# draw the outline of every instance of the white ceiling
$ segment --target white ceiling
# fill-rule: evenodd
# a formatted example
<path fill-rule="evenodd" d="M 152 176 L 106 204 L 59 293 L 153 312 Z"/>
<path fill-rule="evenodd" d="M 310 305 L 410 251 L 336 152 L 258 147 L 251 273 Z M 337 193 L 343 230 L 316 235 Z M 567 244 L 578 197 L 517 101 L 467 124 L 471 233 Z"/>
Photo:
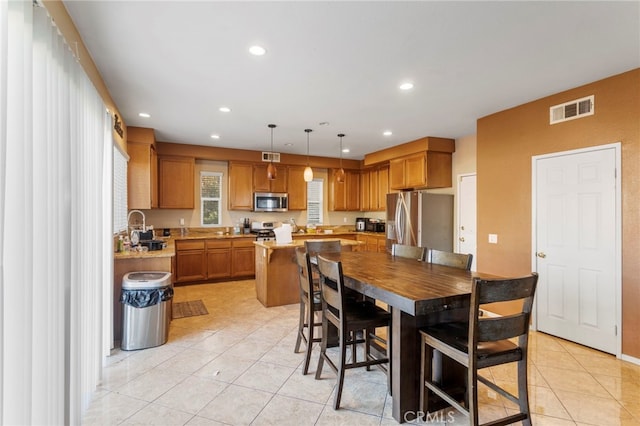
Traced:
<path fill-rule="evenodd" d="M 640 67 L 640 1 L 575 2 L 453 2 L 341 1 L 307 2 L 68 1 L 64 2 L 103 77 L 127 125 L 155 128 L 156 140 L 269 151 L 269 122 L 279 125 L 274 132 L 274 151 L 306 154 L 305 128 L 311 128 L 311 155 L 339 157 L 337 133 L 347 134 L 342 143 L 352 151 L 344 157 L 361 159 L 366 153 L 426 136 L 457 138 L 475 133 L 478 118 L 561 91 Z M 268 53 L 261 57 L 250 56 L 247 49 L 255 43 L 264 46 Z M 402 93 L 397 86 L 408 79 L 416 85 L 412 91 Z M 217 111 L 220 105 L 232 108 L 230 114 Z M 138 112 L 151 113 L 151 118 L 139 118 Z M 393 130 L 391 137 L 382 136 L 384 130 Z M 219 140 L 210 139 L 212 132 L 221 135 Z"/>

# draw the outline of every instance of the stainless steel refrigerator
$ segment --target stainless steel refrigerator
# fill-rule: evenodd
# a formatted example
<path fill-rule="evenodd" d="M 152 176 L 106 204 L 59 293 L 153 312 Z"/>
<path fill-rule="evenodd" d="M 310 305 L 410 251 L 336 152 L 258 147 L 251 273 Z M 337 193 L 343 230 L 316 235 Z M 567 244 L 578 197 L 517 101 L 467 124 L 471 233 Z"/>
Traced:
<path fill-rule="evenodd" d="M 424 247 L 453 252 L 453 195 L 445 194 L 435 194 L 418 191 L 407 191 L 387 194 L 386 229 L 386 247 L 389 252 L 393 243 Z"/>

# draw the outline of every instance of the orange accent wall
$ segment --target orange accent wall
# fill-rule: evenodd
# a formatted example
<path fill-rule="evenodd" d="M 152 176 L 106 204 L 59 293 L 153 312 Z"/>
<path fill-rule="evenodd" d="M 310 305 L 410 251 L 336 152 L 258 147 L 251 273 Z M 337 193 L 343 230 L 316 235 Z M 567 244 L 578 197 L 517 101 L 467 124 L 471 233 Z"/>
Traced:
<path fill-rule="evenodd" d="M 640 359 L 640 316 L 636 313 L 640 302 L 640 187 L 640 68 L 547 97 L 479 119 L 477 125 L 478 270 L 501 275 L 519 275 L 531 272 L 532 217 L 531 188 L 532 171 L 531 166 L 532 156 L 619 142 L 622 146 L 622 353 Z M 553 125 L 549 125 L 549 107 L 595 94 L 594 115 Z M 488 233 L 499 234 L 499 244 L 488 244 Z"/>

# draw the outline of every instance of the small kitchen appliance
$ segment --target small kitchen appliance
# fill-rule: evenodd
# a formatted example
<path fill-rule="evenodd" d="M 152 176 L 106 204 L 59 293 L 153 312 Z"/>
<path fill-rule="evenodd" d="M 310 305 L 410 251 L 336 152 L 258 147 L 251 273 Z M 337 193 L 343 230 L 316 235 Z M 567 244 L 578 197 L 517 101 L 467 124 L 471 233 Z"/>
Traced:
<path fill-rule="evenodd" d="M 355 225 L 355 230 L 358 232 L 362 232 L 366 231 L 366 223 L 367 219 L 365 218 L 356 218 Z"/>
<path fill-rule="evenodd" d="M 368 232 L 385 232 L 385 222 L 378 219 L 366 219 L 365 226 L 365 230 Z"/>

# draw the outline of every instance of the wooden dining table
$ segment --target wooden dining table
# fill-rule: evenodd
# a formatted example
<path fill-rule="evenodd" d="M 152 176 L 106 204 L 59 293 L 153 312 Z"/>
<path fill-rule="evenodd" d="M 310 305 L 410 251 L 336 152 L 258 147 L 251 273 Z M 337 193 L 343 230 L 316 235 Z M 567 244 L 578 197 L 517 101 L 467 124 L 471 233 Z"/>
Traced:
<path fill-rule="evenodd" d="M 391 336 L 391 378 L 392 412 L 394 419 L 400 423 L 412 420 L 419 415 L 420 405 L 420 348 L 419 328 L 441 322 L 468 318 L 472 281 L 474 277 L 495 278 L 495 276 L 477 273 L 441 265 L 393 256 L 387 253 L 363 252 L 356 251 L 322 255 L 329 259 L 341 261 L 346 286 L 361 293 L 366 296 L 385 303 L 390 307 L 392 313 Z M 453 364 L 442 363 L 437 373 L 442 381 L 450 383 L 463 381 L 465 375 Z"/>

